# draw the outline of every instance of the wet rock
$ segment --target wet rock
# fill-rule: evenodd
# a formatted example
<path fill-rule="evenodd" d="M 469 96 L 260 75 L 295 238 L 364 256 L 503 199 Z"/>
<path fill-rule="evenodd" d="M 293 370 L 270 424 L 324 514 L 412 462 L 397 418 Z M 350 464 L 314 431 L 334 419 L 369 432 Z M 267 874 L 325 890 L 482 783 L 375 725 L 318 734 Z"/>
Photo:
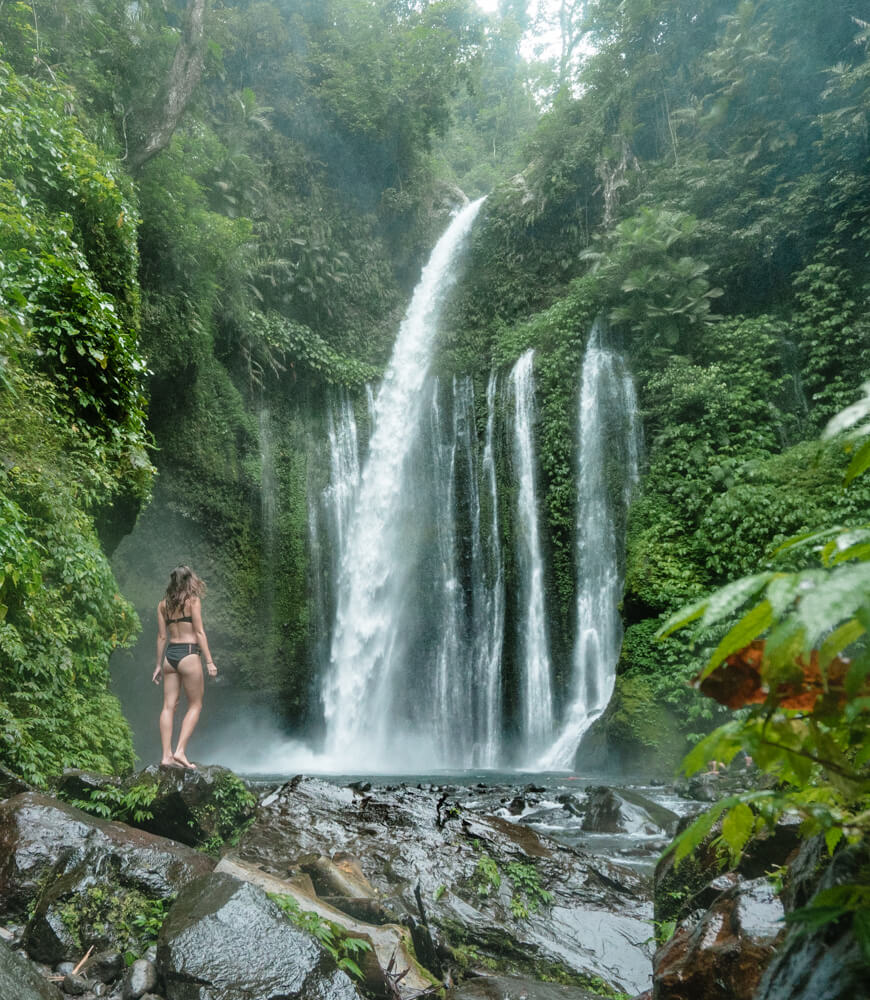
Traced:
<path fill-rule="evenodd" d="M 148 808 L 152 816 L 136 824 L 143 830 L 193 846 L 204 844 L 216 835 L 225 837 L 253 813 L 254 799 L 244 803 L 237 793 L 239 780 L 230 770 L 216 765 L 199 767 L 194 770 L 152 765 L 126 779 L 125 787 L 153 787 L 154 797 Z"/>
<path fill-rule="evenodd" d="M 167 897 L 196 876 L 212 869 L 215 862 L 200 853 L 178 844 L 122 824 L 98 819 L 64 803 L 37 793 L 23 793 L 0 803 L 0 917 L 23 916 L 51 882 L 78 867 L 91 868 L 96 877 L 104 877 L 113 884 L 131 884 L 151 899 Z"/>
<path fill-rule="evenodd" d="M 32 791 L 33 787 L 16 775 L 4 768 L 0 767 L 0 799 L 4 799 L 26 791 Z"/>
<path fill-rule="evenodd" d="M 735 870 L 727 869 L 725 857 L 716 842 L 721 833 L 721 821 L 717 823 L 701 844 L 677 865 L 672 851 L 663 856 L 656 867 L 654 883 L 655 920 L 660 921 L 681 921 L 688 913 L 708 908 L 723 890 L 744 879 L 757 879 L 776 867 L 787 864 L 797 853 L 800 843 L 799 832 L 800 818 L 796 816 L 783 816 L 772 830 L 766 830 L 748 844 Z M 684 817 L 678 824 L 677 831 L 681 832 L 693 821 L 694 817 Z"/>
<path fill-rule="evenodd" d="M 358 993 L 346 975 L 341 972 L 313 936 L 293 926 L 260 888 L 221 872 L 199 878 L 181 891 L 161 929 L 158 942 L 158 965 L 166 986 L 167 1000 L 259 1000 L 270 998 L 324 997 L 333 1000 L 358 1000 Z"/>
<path fill-rule="evenodd" d="M 56 987 L 45 979 L 30 961 L 11 949 L 4 941 L 0 940 L 0 998 L 11 1000 L 62 1000 L 62 995 Z"/>
<path fill-rule="evenodd" d="M 600 1000 L 600 994 L 592 993 L 582 988 L 538 981 L 524 977 L 510 976 L 478 976 L 450 989 L 445 993 L 445 1000 Z"/>
<path fill-rule="evenodd" d="M 675 831 L 679 817 L 674 813 L 648 799 L 641 794 L 629 789 L 613 789 L 603 785 L 587 789 L 587 800 L 582 829 L 587 832 L 606 833 L 625 833 L 650 836 Z"/>
<path fill-rule="evenodd" d="M 90 991 L 91 985 L 88 979 L 81 975 L 73 972 L 70 972 L 65 975 L 62 981 L 62 989 L 65 994 L 72 996 L 82 996 Z"/>
<path fill-rule="evenodd" d="M 739 884 L 723 893 L 698 921 L 689 920 L 677 927 L 673 936 L 656 954 L 654 965 L 654 996 L 659 1000 L 751 1000 L 783 930 L 784 909 L 767 879 L 759 879 Z"/>
<path fill-rule="evenodd" d="M 393 996 L 384 972 L 391 964 L 397 972 L 405 972 L 401 986 L 417 992 L 425 991 L 433 985 L 432 978 L 425 975 L 417 963 L 425 958 L 416 940 L 411 944 L 412 933 L 409 927 L 392 924 L 373 925 L 361 922 L 327 904 L 316 895 L 310 876 L 304 875 L 287 880 L 268 875 L 257 867 L 224 857 L 218 864 L 216 871 L 224 872 L 244 881 L 250 881 L 268 893 L 293 896 L 302 912 L 314 913 L 322 919 L 338 925 L 350 936 L 367 940 L 374 950 L 357 958 L 365 979 L 365 993 L 376 996 Z"/>
<path fill-rule="evenodd" d="M 91 798 L 93 793 L 109 787 L 120 789 L 122 785 L 121 779 L 116 776 L 70 768 L 66 768 L 60 776 L 51 779 L 51 789 L 57 796 L 65 801 L 71 802 L 77 799 L 86 801 Z"/>
<path fill-rule="evenodd" d="M 509 803 L 507 807 L 509 813 L 514 816 L 522 815 L 527 805 L 526 797 L 519 795 L 513 798 Z"/>
<path fill-rule="evenodd" d="M 123 1000 L 138 1000 L 145 994 L 149 993 L 155 989 L 158 983 L 158 975 L 156 965 L 145 959 L 136 959 L 129 968 L 124 978 L 122 996 Z"/>
<path fill-rule="evenodd" d="M 116 950 L 104 950 L 93 956 L 85 965 L 85 971 L 90 979 L 105 983 L 110 983 L 121 977 L 125 967 L 124 959 L 121 953 Z"/>
<path fill-rule="evenodd" d="M 870 979 L 867 965 L 849 919 L 841 919 L 816 928 L 804 929 L 798 926 L 791 927 L 775 956 L 766 969 L 753 1000 L 870 1000 Z M 839 851 L 825 868 L 816 884 L 819 892 L 839 885 L 851 883 L 866 884 L 866 867 L 870 861 L 870 848 L 864 844 Z M 807 851 L 807 857 L 813 852 L 811 846 Z"/>
<path fill-rule="evenodd" d="M 332 859 L 318 855 L 306 856 L 299 860 L 299 868 L 309 876 L 317 896 L 326 903 L 351 916 L 368 923 L 379 924 L 397 921 L 396 914 L 385 907 L 363 873 L 358 860 L 349 854 L 339 853 Z"/>
<path fill-rule="evenodd" d="M 541 978 L 557 975 L 596 975 L 617 990 L 634 994 L 649 984 L 649 954 L 647 949 L 649 909 L 646 883 L 630 870 L 582 855 L 505 819 L 469 811 L 457 803 L 443 810 L 443 790 L 403 787 L 391 792 L 378 788 L 361 798 L 351 790 L 314 779 L 297 778 L 263 799 L 255 822 L 229 858 L 285 879 L 306 855 L 350 854 L 359 859 L 362 871 L 380 899 L 387 901 L 407 921 L 421 919 L 415 889 L 425 902 L 427 920 L 439 949 L 461 965 L 472 955 Z"/>
<path fill-rule="evenodd" d="M 574 794 L 567 793 L 563 793 L 556 796 L 556 801 L 561 804 L 563 810 L 577 817 L 583 817 L 584 813 L 584 807 Z"/>

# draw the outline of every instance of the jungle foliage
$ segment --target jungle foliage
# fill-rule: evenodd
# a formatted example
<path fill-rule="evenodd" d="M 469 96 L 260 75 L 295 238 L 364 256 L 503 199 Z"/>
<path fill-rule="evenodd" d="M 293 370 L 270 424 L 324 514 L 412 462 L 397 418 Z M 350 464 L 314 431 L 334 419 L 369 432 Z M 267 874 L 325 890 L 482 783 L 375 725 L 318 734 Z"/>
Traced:
<path fill-rule="evenodd" d="M 870 30 L 856 2 L 786 4 L 759 0 L 592 0 L 579 28 L 593 51 L 566 75 L 526 147 L 526 169 L 490 196 L 474 240 L 468 278 L 452 313 L 457 333 L 444 348 L 443 366 L 510 365 L 528 347 L 535 347 L 542 471 L 552 540 L 551 595 L 569 649 L 576 564 L 572 497 L 575 412 L 586 335 L 596 315 L 609 321 L 614 345 L 625 350 L 636 379 L 646 438 L 645 471 L 630 514 L 624 607 L 626 633 L 617 691 L 676 707 L 688 733 L 704 731 L 716 713 L 685 684 L 702 667 L 702 652 L 667 653 L 651 636 L 675 609 L 742 574 L 801 568 L 806 552 L 779 548 L 788 537 L 833 519 L 846 526 L 865 521 L 870 499 L 866 482 L 841 491 L 842 457 L 837 447 L 815 438 L 828 419 L 853 401 L 870 368 L 868 229 Z"/>

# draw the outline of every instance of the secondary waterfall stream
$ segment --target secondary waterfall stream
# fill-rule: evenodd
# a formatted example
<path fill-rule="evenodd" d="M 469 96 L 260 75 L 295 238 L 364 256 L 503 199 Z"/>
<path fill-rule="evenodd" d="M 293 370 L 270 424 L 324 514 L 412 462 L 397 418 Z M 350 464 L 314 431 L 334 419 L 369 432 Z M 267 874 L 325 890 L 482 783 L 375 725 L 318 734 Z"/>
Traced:
<path fill-rule="evenodd" d="M 620 567 L 627 510 L 639 470 L 640 426 L 633 382 L 620 355 L 605 345 L 605 330 L 597 321 L 590 333 L 583 364 L 578 417 L 577 540 L 577 566 L 576 631 L 572 673 L 573 695 L 558 738 L 539 762 L 544 769 L 571 767 L 584 731 L 605 708 L 612 693 L 622 637 L 622 625 L 618 607 L 624 583 Z"/>

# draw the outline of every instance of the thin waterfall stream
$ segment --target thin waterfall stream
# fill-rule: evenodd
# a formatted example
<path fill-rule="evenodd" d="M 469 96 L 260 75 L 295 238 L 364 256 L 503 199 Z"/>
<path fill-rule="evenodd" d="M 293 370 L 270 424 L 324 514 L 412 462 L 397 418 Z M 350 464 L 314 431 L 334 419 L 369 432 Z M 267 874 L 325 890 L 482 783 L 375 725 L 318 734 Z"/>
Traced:
<path fill-rule="evenodd" d="M 534 351 L 528 350 L 518 360 L 511 373 L 510 380 L 514 404 L 514 463 L 517 482 L 517 560 L 520 568 L 519 585 L 518 658 L 521 667 L 522 707 L 522 746 L 532 758 L 542 751 L 553 730 L 553 697 L 544 583 L 544 569 L 540 533 L 535 440 L 535 411 L 533 365 Z"/>
<path fill-rule="evenodd" d="M 619 610 L 623 580 L 620 566 L 627 509 L 639 472 L 640 426 L 633 382 L 620 355 L 605 345 L 606 332 L 598 321 L 590 333 L 583 363 L 578 418 L 578 455 L 576 540 L 578 573 L 576 605 L 576 632 L 572 669 L 573 694 L 559 736 L 539 762 L 544 769 L 571 767 L 584 732 L 606 707 L 612 693 L 622 638 L 622 625 Z"/>

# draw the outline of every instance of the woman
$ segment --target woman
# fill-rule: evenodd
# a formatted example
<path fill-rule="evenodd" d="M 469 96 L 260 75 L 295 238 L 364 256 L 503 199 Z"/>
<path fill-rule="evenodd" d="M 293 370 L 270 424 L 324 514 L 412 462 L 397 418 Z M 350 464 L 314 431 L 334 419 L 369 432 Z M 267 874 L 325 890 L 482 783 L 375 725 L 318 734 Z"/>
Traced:
<path fill-rule="evenodd" d="M 155 684 L 164 683 L 164 698 L 159 724 L 162 746 L 162 765 L 196 769 L 186 756 L 186 747 L 201 714 L 204 683 L 200 656 L 204 657 L 209 676 L 216 677 L 217 669 L 211 657 L 201 615 L 201 599 L 207 589 L 205 584 L 187 565 L 173 569 L 164 598 L 158 606 L 157 664 L 152 679 Z M 182 687 L 188 702 L 174 753 L 171 748 L 175 713 Z"/>

